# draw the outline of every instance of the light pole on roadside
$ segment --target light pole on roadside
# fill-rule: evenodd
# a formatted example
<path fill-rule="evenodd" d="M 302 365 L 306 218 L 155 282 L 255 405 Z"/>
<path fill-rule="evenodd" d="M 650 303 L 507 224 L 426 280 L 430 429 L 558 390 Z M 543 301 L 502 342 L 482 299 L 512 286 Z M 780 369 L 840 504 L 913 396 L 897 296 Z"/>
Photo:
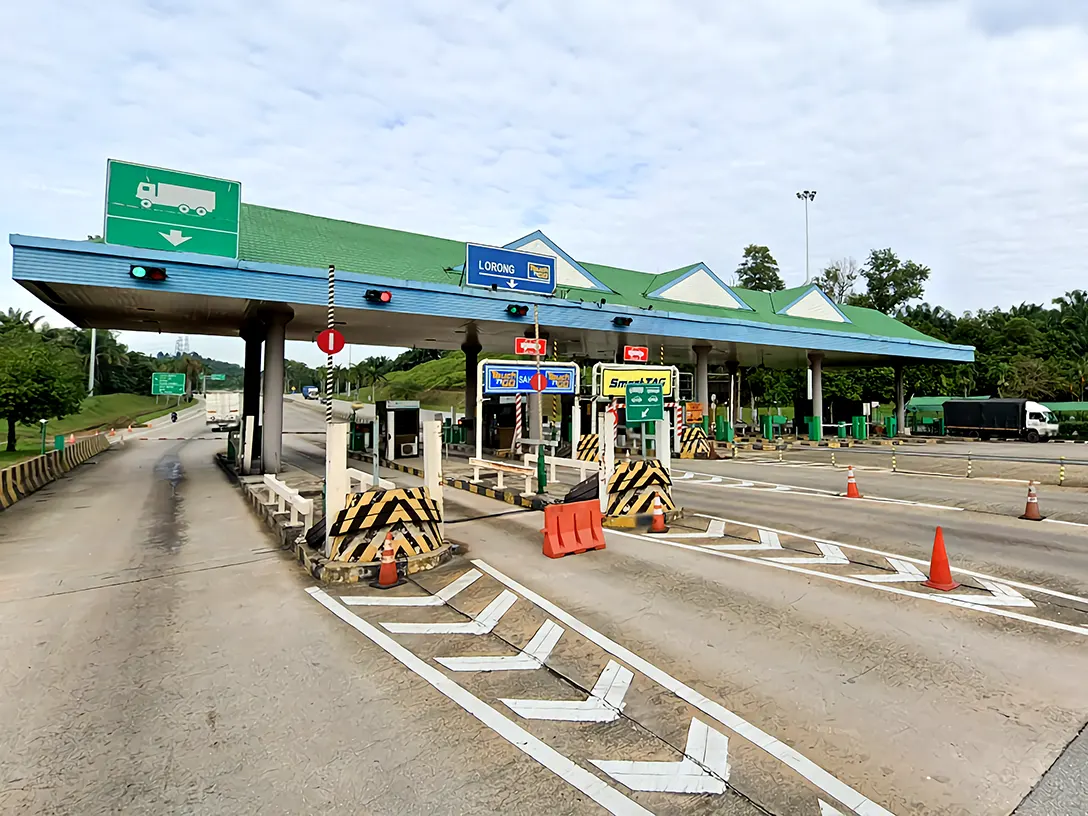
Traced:
<path fill-rule="evenodd" d="M 805 217 L 806 274 L 805 282 L 806 286 L 810 281 L 810 264 L 809 241 L 809 227 L 808 206 L 810 201 L 813 201 L 816 195 L 816 191 L 812 190 L 805 190 L 796 193 L 796 197 L 804 201 Z"/>
<path fill-rule="evenodd" d="M 96 353 L 96 329 L 92 328 L 91 332 L 89 362 L 88 385 L 87 390 L 89 396 L 94 396 L 94 390 Z"/>

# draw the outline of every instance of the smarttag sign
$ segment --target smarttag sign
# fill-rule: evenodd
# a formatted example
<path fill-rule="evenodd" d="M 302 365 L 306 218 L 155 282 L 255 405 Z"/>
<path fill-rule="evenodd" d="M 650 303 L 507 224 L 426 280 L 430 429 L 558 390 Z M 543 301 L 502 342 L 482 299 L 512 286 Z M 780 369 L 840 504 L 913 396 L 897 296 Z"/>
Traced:
<path fill-rule="evenodd" d="M 658 366 L 600 365 L 599 396 L 608 397 L 625 397 L 628 385 L 632 383 L 651 383 L 661 385 L 663 397 L 672 397 L 675 368 Z"/>
<path fill-rule="evenodd" d="M 496 286 L 504 291 L 552 295 L 555 290 L 555 258 L 513 250 L 470 244 L 466 244 L 465 281 L 466 285 L 490 288 Z"/>
<path fill-rule="evenodd" d="M 535 393 L 531 382 L 538 370 L 536 364 L 508 364 L 488 363 L 483 368 L 483 390 L 485 394 L 491 395 Z M 539 369 L 546 381 L 543 393 L 560 394 L 575 394 L 577 389 L 577 370 L 568 366 L 562 366 L 542 364 Z"/>

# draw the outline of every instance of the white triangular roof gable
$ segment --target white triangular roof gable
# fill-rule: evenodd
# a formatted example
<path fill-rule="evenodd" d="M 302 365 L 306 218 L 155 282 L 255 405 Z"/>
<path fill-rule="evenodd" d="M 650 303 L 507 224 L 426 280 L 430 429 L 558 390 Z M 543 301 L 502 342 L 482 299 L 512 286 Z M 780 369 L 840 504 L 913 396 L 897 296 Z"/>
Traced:
<path fill-rule="evenodd" d="M 554 258 L 556 263 L 556 285 L 586 289 L 594 289 L 609 292 L 613 291 L 597 279 L 569 255 L 561 249 L 545 235 L 538 230 L 504 246 L 505 249 L 514 249 Z"/>
<path fill-rule="evenodd" d="M 794 317 L 814 319 L 840 323 L 847 323 L 851 322 L 836 304 L 821 290 L 815 286 L 811 286 L 808 290 L 787 306 L 779 310 L 778 314 Z"/>
<path fill-rule="evenodd" d="M 752 311 L 751 307 L 742 300 L 738 294 L 705 264 L 699 263 L 679 277 L 651 292 L 647 293 L 647 297 L 716 307 Z"/>

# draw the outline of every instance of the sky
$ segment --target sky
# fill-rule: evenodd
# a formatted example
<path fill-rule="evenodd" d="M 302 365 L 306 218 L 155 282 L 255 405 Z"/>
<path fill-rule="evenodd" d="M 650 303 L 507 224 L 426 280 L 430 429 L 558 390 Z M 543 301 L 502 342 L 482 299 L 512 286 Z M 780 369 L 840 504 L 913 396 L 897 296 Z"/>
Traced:
<path fill-rule="evenodd" d="M 814 273 L 832 259 L 851 256 L 863 262 L 870 249 L 886 247 L 933 269 L 925 299 L 957 312 L 1049 300 L 1084 284 L 1083 267 L 1088 241 L 1088 4 L 1071 0 L 600 0 L 477 0 L 471 3 L 358 0 L 111 0 L 108 4 L 45 0 L 6 7 L 0 60 L 0 231 L 78 239 L 100 232 L 107 157 L 239 180 L 246 202 L 498 246 L 539 228 L 579 260 L 655 272 L 701 261 L 728 279 L 749 242 L 769 245 L 789 286 L 805 281 L 805 214 L 797 190 L 818 191 L 809 208 L 810 263 Z M 65 322 L 11 279 L 11 251 L 5 240 L 0 248 L 0 308 L 28 308 L 58 326 Z M 191 334 L 190 347 L 206 356 L 242 362 L 241 340 Z M 142 352 L 173 351 L 175 336 L 125 332 L 122 340 Z M 291 343 L 287 355 L 318 365 L 324 357 L 311 344 Z M 391 351 L 356 347 L 354 357 Z"/>

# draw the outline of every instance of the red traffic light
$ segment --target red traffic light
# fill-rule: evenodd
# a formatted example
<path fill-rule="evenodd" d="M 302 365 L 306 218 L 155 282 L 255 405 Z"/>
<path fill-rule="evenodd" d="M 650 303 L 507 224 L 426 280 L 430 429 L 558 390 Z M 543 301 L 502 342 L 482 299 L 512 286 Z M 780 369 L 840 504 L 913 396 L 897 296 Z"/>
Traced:
<path fill-rule="evenodd" d="M 364 296 L 367 302 L 374 303 L 386 304 L 390 303 L 392 299 L 392 295 L 390 291 L 385 290 L 367 289 Z"/>

